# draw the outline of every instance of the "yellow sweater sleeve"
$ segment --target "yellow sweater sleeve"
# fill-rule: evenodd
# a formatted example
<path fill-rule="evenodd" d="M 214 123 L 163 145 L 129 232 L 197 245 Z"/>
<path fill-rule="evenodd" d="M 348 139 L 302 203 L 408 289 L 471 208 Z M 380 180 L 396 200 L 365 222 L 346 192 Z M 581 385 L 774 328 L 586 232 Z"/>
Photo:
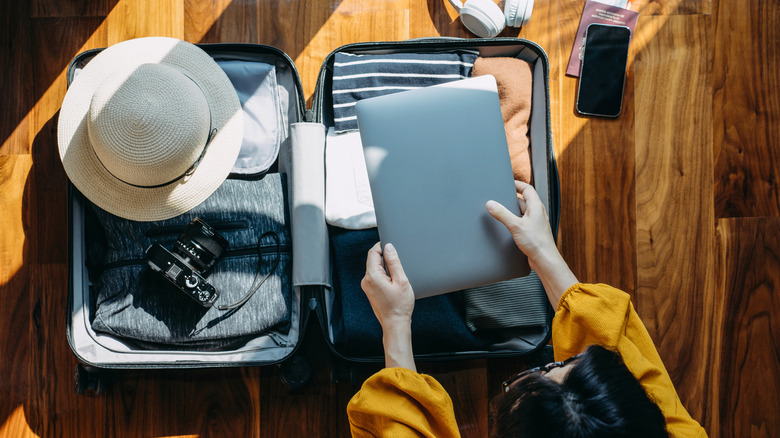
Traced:
<path fill-rule="evenodd" d="M 707 437 L 706 432 L 689 414 L 683 406 L 650 336 L 635 310 L 627 293 L 603 284 L 575 284 L 562 295 L 553 322 L 552 341 L 556 360 L 562 360 L 582 352 L 589 346 L 597 344 L 619 352 L 631 373 L 636 377 L 650 397 L 656 402 L 665 417 L 668 431 L 671 437 Z"/>
<path fill-rule="evenodd" d="M 431 376 L 420 374 L 404 368 L 385 368 L 367 379 L 348 404 L 347 410 L 352 436 L 359 437 L 460 437 L 451 399 L 442 386 Z"/>

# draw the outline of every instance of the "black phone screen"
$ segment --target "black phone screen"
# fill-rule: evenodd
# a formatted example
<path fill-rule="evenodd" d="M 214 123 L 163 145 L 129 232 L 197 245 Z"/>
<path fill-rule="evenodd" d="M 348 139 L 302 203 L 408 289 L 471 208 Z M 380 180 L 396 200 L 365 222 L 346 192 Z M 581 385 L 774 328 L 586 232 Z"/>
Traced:
<path fill-rule="evenodd" d="M 627 27 L 598 24 L 591 24 L 586 33 L 586 39 L 580 77 L 577 104 L 577 111 L 583 114 L 616 117 L 620 114 L 621 110 L 630 38 L 630 31 Z"/>

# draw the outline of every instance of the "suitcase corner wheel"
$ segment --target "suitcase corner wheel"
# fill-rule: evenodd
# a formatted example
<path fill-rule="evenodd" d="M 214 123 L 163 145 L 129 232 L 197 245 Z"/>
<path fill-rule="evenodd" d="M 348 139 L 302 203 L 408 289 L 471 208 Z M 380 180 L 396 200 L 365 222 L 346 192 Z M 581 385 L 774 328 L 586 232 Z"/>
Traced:
<path fill-rule="evenodd" d="M 103 395 L 107 389 L 108 381 L 106 373 L 99 369 L 91 366 L 78 363 L 75 368 L 74 377 L 74 389 L 75 393 L 80 395 L 90 391 L 96 395 Z"/>
<path fill-rule="evenodd" d="M 280 376 L 283 383 L 289 388 L 294 390 L 302 388 L 311 380 L 312 374 L 312 369 L 308 360 L 301 355 L 294 355 L 293 357 L 279 364 Z"/>
<path fill-rule="evenodd" d="M 367 362 L 365 363 L 351 362 L 333 357 L 331 364 L 331 383 L 334 384 L 345 382 L 352 386 L 360 386 L 371 376 L 383 368 L 385 362 Z"/>

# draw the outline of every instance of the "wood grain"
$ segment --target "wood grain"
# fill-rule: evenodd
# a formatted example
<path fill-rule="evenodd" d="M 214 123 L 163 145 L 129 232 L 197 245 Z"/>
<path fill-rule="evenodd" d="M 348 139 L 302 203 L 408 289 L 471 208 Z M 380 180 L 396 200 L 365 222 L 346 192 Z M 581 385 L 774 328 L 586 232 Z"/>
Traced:
<path fill-rule="evenodd" d="M 709 66 L 709 16 L 674 16 L 670 17 L 642 17 L 638 43 L 642 48 L 635 58 L 636 157 L 637 261 L 638 280 L 636 302 L 637 310 L 651 334 L 684 403 L 694 418 L 701 420 L 704 415 L 705 375 L 709 346 L 713 295 L 713 195 L 711 185 L 701 183 L 712 179 L 712 135 L 709 128 L 712 117 Z"/>
<path fill-rule="evenodd" d="M 711 13 L 711 0 L 640 0 L 636 1 L 632 1 L 632 9 L 641 11 L 641 14 L 646 16 L 673 15 L 706 15 Z"/>
<path fill-rule="evenodd" d="M 107 29 L 107 44 L 111 45 L 129 39 L 150 36 L 164 36 L 176 38 L 184 38 L 184 0 L 119 0 L 106 18 L 104 23 Z"/>
<path fill-rule="evenodd" d="M 250 2 L 241 2 L 235 3 L 229 0 L 206 2 L 195 0 L 185 0 L 184 7 L 185 14 L 184 19 L 184 39 L 188 41 L 196 41 L 202 43 L 239 42 L 256 42 L 258 29 L 258 5 Z"/>
<path fill-rule="evenodd" d="M 117 377 L 106 399 L 107 436 L 123 437 L 187 435 L 204 436 L 260 436 L 258 432 L 260 417 L 251 400 L 256 399 L 259 386 L 250 384 L 252 380 L 245 380 L 241 369 L 237 368 L 190 370 L 150 370 L 126 372 Z"/>
<path fill-rule="evenodd" d="M 780 112 L 778 58 L 780 8 L 775 1 L 637 0 L 641 16 L 632 45 L 623 113 L 616 121 L 579 117 L 574 110 L 577 80 L 564 74 L 583 4 L 581 0 L 536 1 L 531 22 L 522 29 L 506 29 L 501 36 L 519 36 L 540 43 L 550 58 L 551 123 L 561 177 L 563 206 L 559 245 L 580 280 L 608 282 L 631 293 L 686 406 L 714 437 L 778 436 L 778 385 L 778 308 L 780 201 L 777 189 Z M 338 370 L 316 324 L 310 324 L 300 351 L 315 368 L 310 385 L 295 391 L 283 386 L 278 367 L 183 370 L 115 371 L 106 375 L 113 384 L 104 396 L 74 395 L 71 381 L 76 359 L 66 343 L 67 253 L 65 176 L 56 149 L 56 116 L 65 92 L 64 70 L 78 52 L 141 36 L 166 35 L 197 42 L 247 42 L 273 45 L 290 54 L 301 74 L 307 99 L 311 97 L 323 57 L 342 44 L 360 41 L 385 41 L 438 36 L 471 37 L 446 0 L 207 0 L 99 0 L 92 2 L 33 0 L 0 4 L 0 96 L 6 104 L 0 114 L 0 298 L 3 304 L 0 336 L 0 437 L 41 436 L 263 436 L 349 436 L 345 405 L 376 366 L 353 369 L 354 382 L 331 383 L 332 372 Z M 420 370 L 436 377 L 451 394 L 463 437 L 486 436 L 489 429 L 488 404 L 505 378 L 528 365 L 526 358 L 419 364 Z"/>
<path fill-rule="evenodd" d="M 710 437 L 775 437 L 780 435 L 780 396 L 777 390 L 780 386 L 780 299 L 777 292 L 780 288 L 780 217 L 766 218 L 736 218 L 719 220 L 717 228 L 719 265 L 719 275 L 714 339 L 715 343 L 710 359 L 712 365 L 710 386 L 718 396 L 710 398 L 712 415 L 709 424 Z"/>
<path fill-rule="evenodd" d="M 81 397 L 75 394 L 73 388 L 73 377 L 76 361 L 71 352 L 64 335 L 67 301 L 67 263 L 49 264 L 31 264 L 30 273 L 29 297 L 30 305 L 27 323 L 29 327 L 29 360 L 27 366 L 29 385 L 28 399 L 25 404 L 25 415 L 31 430 L 38 436 L 105 436 L 107 418 L 102 414 L 105 400 L 93 397 Z"/>
<path fill-rule="evenodd" d="M 305 8 L 305 19 L 309 23 L 313 23 L 314 27 L 309 27 L 302 33 L 309 34 L 304 48 L 293 58 L 301 76 L 307 101 L 310 100 L 324 58 L 332 51 L 342 45 L 362 41 L 388 41 L 410 39 L 410 14 L 407 1 L 391 0 L 383 3 L 367 2 L 359 0 L 344 0 L 339 3 L 330 2 L 331 11 L 314 8 Z M 323 14 L 329 14 L 326 20 L 321 19 Z M 316 26 L 321 23 L 321 27 Z"/>
<path fill-rule="evenodd" d="M 58 111 L 67 89 L 66 72 L 70 62 L 79 53 L 85 50 L 108 45 L 105 29 L 102 25 L 105 18 L 97 17 L 76 18 L 38 18 L 30 20 L 30 30 L 32 45 L 29 63 L 34 73 L 29 81 L 34 93 L 38 98 L 28 116 L 33 143 L 37 142 L 43 147 L 56 147 L 56 120 L 52 121 Z M 48 143 L 44 146 L 37 135 L 44 131 L 44 126 L 50 132 L 45 132 Z"/>
<path fill-rule="evenodd" d="M 560 143 L 557 148 L 562 200 L 559 243 L 564 257 L 581 281 L 609 283 L 630 293 L 634 292 L 636 280 L 635 225 L 635 195 L 633 74 L 629 65 L 629 73 L 626 81 L 622 113 L 619 119 L 588 118 L 576 114 L 574 103 L 576 99 L 577 79 L 565 76 L 565 67 L 558 70 L 558 85 L 560 94 L 559 117 Z M 567 24 L 566 32 L 568 41 L 573 41 L 582 5 L 579 9 L 561 10 L 562 18 Z M 562 44 L 557 59 L 561 66 L 568 62 L 569 44 Z"/>
<path fill-rule="evenodd" d="M 751 1 L 746 3 L 715 0 L 716 12 L 712 39 L 720 42 L 713 54 L 713 99 L 714 117 L 713 124 L 715 159 L 715 202 L 717 218 L 733 217 L 780 216 L 780 149 L 776 140 L 780 137 L 780 76 L 777 72 L 780 65 L 780 29 L 776 24 L 780 22 L 780 5 L 776 2 Z"/>
<path fill-rule="evenodd" d="M 0 156 L 0 228 L 0 299 L 6 312 L 0 320 L 0 375 L 7 376 L 0 381 L 0 436 L 21 436 L 29 430 L 24 412 L 29 388 L 28 372 L 29 356 L 29 326 L 30 302 L 28 294 L 30 275 L 30 267 L 25 258 L 28 244 L 25 238 L 24 217 L 25 213 L 22 208 L 24 188 L 32 161 L 30 155 Z"/>
<path fill-rule="evenodd" d="M 28 153 L 30 144 L 29 123 L 26 118 L 35 100 L 29 79 L 32 71 L 29 56 L 31 45 L 29 30 L 29 2 L 5 2 L 0 8 L 0 66 L 0 101 L 4 105 L 0 115 L 0 155 L 23 154 Z"/>
<path fill-rule="evenodd" d="M 92 0 L 88 1 L 74 0 L 59 0 L 55 2 L 48 0 L 33 0 L 29 2 L 31 5 L 31 17 L 35 18 L 54 17 L 58 18 L 71 17 L 106 17 L 119 0 Z"/>
<path fill-rule="evenodd" d="M 457 364 L 449 363 L 436 364 L 432 363 L 423 363 L 419 365 L 419 372 L 434 376 L 448 392 L 453 403 L 460 432 L 463 438 L 476 437 L 484 437 L 488 435 L 488 412 L 486 403 L 473 403 L 474 400 L 487 400 L 489 388 L 487 383 L 486 360 L 468 360 Z"/>

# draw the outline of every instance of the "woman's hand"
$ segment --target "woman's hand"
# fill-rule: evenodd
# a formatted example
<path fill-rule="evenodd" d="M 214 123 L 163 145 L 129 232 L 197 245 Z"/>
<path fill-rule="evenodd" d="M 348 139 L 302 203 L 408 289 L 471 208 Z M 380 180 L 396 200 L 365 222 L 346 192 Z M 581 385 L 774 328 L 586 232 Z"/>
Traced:
<path fill-rule="evenodd" d="M 489 201 L 486 206 L 489 213 L 503 224 L 510 232 L 517 246 L 528 258 L 530 267 L 536 271 L 540 262 L 553 253 L 558 253 L 549 223 L 549 219 L 545 209 L 537 193 L 531 185 L 520 181 L 515 181 L 518 197 L 518 202 L 522 216 L 519 217 L 510 212 L 507 208 L 495 201 Z"/>
<path fill-rule="evenodd" d="M 529 265 L 537 274 L 542 282 L 553 309 L 557 309 L 560 298 L 564 292 L 578 281 L 558 251 L 549 223 L 547 212 L 532 185 L 515 180 L 521 217 L 516 216 L 502 205 L 494 201 L 488 201 L 486 207 L 491 215 L 505 225 L 511 234 L 517 246 L 528 258 Z"/>
<path fill-rule="evenodd" d="M 362 281 L 361 285 L 382 328 L 386 362 L 386 367 L 403 367 L 416 371 L 413 356 L 411 338 L 411 316 L 414 308 L 415 298 L 414 293 L 405 274 L 398 255 L 392 244 L 386 244 L 383 255 L 380 242 L 368 251 L 366 266 L 366 273 Z M 387 273 L 382 263 L 383 258 L 387 268 Z"/>

